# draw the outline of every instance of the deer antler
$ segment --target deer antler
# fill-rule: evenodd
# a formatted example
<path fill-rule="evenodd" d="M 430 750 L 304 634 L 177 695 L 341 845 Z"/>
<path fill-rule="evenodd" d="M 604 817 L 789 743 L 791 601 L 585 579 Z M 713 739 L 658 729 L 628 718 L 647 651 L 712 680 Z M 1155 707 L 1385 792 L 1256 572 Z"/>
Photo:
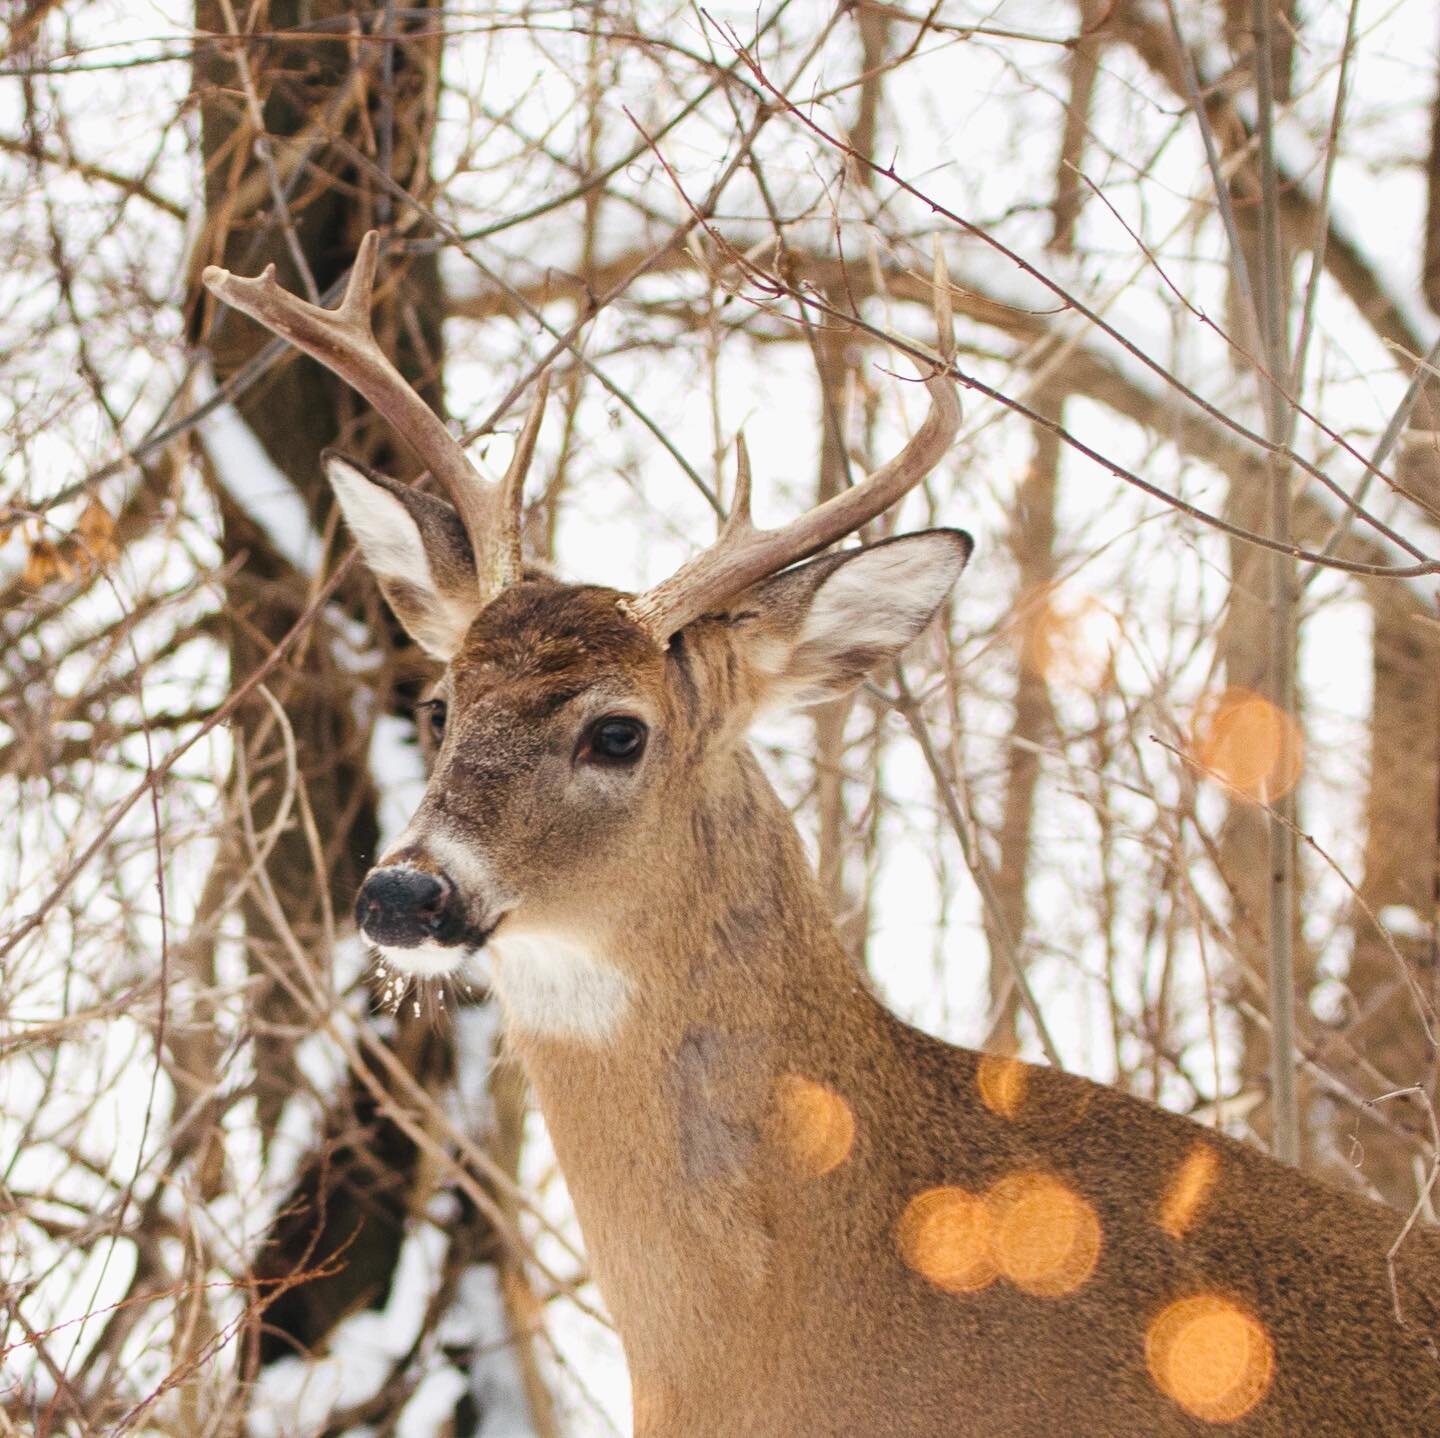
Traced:
<path fill-rule="evenodd" d="M 857 484 L 780 528 L 759 531 L 753 524 L 750 511 L 751 475 L 743 438 L 737 439 L 737 481 L 730 513 L 713 546 L 686 562 L 676 573 L 651 590 L 622 604 L 625 611 L 645 628 L 662 648 L 685 625 L 763 578 L 811 556 L 866 524 L 896 503 L 936 465 L 953 443 L 961 418 L 958 396 L 947 369 L 955 349 L 951 287 L 943 249 L 938 236 L 934 242 L 933 290 L 940 356 L 947 368 L 934 370 L 924 381 L 930 396 L 930 409 L 919 430 L 896 456 Z"/>
<path fill-rule="evenodd" d="M 683 626 L 761 579 L 810 556 L 861 527 L 896 503 L 938 463 L 953 442 L 961 417 L 955 386 L 946 374 L 936 374 L 924 380 L 930 395 L 930 411 L 918 431 L 897 455 L 859 483 L 780 528 L 758 530 L 751 521 L 749 464 L 742 441 L 737 448 L 737 485 L 731 512 L 713 546 L 690 560 L 661 584 L 625 604 L 626 611 L 652 634 L 662 648 Z"/>
<path fill-rule="evenodd" d="M 201 280 L 213 294 L 314 358 L 359 392 L 405 439 L 442 486 L 461 519 L 473 549 L 481 597 L 486 600 L 521 577 L 519 498 L 545 399 L 545 385 L 539 387 L 506 479 L 498 485 L 483 478 L 447 427 L 390 362 L 374 338 L 370 316 L 379 249 L 379 233 L 370 230 L 362 240 L 339 308 L 329 311 L 306 302 L 278 285 L 272 264 L 257 278 L 241 278 L 218 266 L 207 266 Z"/>

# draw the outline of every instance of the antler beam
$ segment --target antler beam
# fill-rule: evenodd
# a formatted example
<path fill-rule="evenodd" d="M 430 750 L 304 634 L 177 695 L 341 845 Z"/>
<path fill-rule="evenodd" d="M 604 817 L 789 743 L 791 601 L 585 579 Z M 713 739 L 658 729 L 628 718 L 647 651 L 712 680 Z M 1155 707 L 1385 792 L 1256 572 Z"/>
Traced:
<path fill-rule="evenodd" d="M 207 266 L 201 280 L 214 295 L 320 362 L 362 395 L 413 449 L 441 485 L 461 519 L 473 549 L 481 597 L 486 600 L 520 578 L 519 496 L 544 401 L 543 385 L 526 423 L 511 471 L 500 486 L 485 479 L 471 463 L 446 425 L 394 367 L 375 339 L 370 317 L 379 250 L 379 234 L 370 230 L 361 241 L 341 304 L 334 310 L 320 309 L 286 290 L 277 282 L 272 264 L 257 278 L 241 278 L 218 266 Z"/>

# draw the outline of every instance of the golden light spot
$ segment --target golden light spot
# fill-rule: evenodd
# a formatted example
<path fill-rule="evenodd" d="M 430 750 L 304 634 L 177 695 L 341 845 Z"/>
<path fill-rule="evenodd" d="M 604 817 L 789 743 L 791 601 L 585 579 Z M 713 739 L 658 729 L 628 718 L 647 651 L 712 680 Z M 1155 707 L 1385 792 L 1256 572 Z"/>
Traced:
<path fill-rule="evenodd" d="M 1197 1140 L 1177 1169 L 1161 1201 L 1159 1223 L 1163 1230 L 1178 1241 L 1192 1227 L 1218 1176 L 1219 1156 L 1212 1146 Z"/>
<path fill-rule="evenodd" d="M 798 1074 L 788 1074 L 781 1077 L 776 1086 L 776 1099 L 781 1143 L 792 1164 L 807 1177 L 819 1177 L 838 1167 L 849 1156 L 855 1137 L 855 1119 L 849 1104 L 838 1094 L 824 1085 Z"/>
<path fill-rule="evenodd" d="M 1001 1273 L 1023 1291 L 1039 1297 L 1062 1297 L 1075 1291 L 1091 1276 L 1098 1260 L 1101 1243 L 1100 1221 L 1089 1203 L 1057 1179 L 1041 1173 L 1019 1173 L 999 1180 L 987 1195 L 996 1261 Z"/>
<path fill-rule="evenodd" d="M 1146 1338 L 1146 1360 L 1151 1376 L 1161 1390 L 1194 1417 L 1213 1423 L 1234 1422 L 1250 1411 L 1267 1392 L 1273 1377 L 1273 1346 L 1261 1322 L 1230 1299 L 1204 1294 L 1176 1301 L 1163 1310 L 1150 1325 Z"/>
<path fill-rule="evenodd" d="M 1242 689 L 1228 689 L 1203 701 L 1196 712 L 1190 742 L 1190 756 L 1202 768 L 1242 796 L 1269 802 L 1287 793 L 1299 779 L 1303 766 L 1303 737 L 1295 720 L 1263 697 Z"/>
<path fill-rule="evenodd" d="M 936 1286 L 950 1293 L 972 1293 L 984 1288 L 996 1278 L 998 1272 L 993 1249 L 989 1206 L 984 1199 L 957 1187 L 937 1187 L 921 1192 L 909 1202 L 897 1226 L 897 1245 L 906 1264 Z"/>
<path fill-rule="evenodd" d="M 977 1071 L 977 1085 L 983 1104 L 996 1114 L 1007 1119 L 1015 1119 L 1024 1101 L 1029 1081 L 1029 1066 L 1016 1058 L 1004 1055 L 986 1054 L 981 1057 Z"/>
<path fill-rule="evenodd" d="M 1070 588 L 1044 584 L 1022 596 L 1018 604 L 1021 661 L 1025 668 L 1053 685 L 1089 691 L 1099 690 L 1110 681 L 1121 632 L 1119 618 L 1098 599 Z"/>

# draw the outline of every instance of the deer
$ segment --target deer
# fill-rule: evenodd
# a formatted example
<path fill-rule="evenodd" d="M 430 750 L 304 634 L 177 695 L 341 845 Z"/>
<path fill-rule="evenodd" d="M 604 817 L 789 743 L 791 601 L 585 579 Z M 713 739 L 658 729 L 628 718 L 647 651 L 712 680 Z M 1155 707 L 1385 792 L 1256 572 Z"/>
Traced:
<path fill-rule="evenodd" d="M 392 971 L 432 982 L 486 956 L 508 1046 L 525 1066 L 569 1189 L 595 1279 L 624 1347 L 637 1438 L 977 1438 L 1159 1438 L 1207 1433 L 1403 1438 L 1440 1433 L 1440 1238 L 1376 1203 L 1329 1187 L 1212 1128 L 1076 1074 L 945 1044 L 893 1016 L 843 947 L 795 827 L 746 738 L 757 715 L 839 696 L 916 639 L 944 605 L 973 548 L 966 533 L 943 528 L 834 549 L 893 506 L 952 449 L 961 416 L 951 364 L 924 374 L 929 414 L 895 456 L 847 490 L 773 530 L 751 522 L 749 461 L 739 447 L 734 502 L 715 542 L 644 593 L 562 582 L 523 563 L 520 504 L 544 398 L 532 404 L 504 478 L 489 480 L 379 349 L 368 322 L 380 240 L 364 238 L 337 310 L 310 305 L 264 275 L 203 274 L 213 294 L 329 367 L 393 425 L 444 490 L 443 499 L 327 451 L 323 463 L 349 530 L 400 624 L 444 669 L 422 718 L 434 741 L 428 786 L 406 829 L 366 875 L 355 903 L 358 927 Z"/>

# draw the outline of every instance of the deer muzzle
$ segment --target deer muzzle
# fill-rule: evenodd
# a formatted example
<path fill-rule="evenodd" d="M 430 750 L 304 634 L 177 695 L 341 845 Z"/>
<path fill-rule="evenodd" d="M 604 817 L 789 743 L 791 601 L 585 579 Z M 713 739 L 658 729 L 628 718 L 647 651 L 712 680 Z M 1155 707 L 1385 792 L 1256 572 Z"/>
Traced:
<path fill-rule="evenodd" d="M 374 943 L 390 948 L 414 948 L 426 943 L 445 944 L 459 942 L 464 925 L 464 907 L 451 880 L 444 873 L 433 873 L 412 867 L 397 865 L 373 869 L 362 884 L 356 903 L 356 920 L 363 934 Z"/>

